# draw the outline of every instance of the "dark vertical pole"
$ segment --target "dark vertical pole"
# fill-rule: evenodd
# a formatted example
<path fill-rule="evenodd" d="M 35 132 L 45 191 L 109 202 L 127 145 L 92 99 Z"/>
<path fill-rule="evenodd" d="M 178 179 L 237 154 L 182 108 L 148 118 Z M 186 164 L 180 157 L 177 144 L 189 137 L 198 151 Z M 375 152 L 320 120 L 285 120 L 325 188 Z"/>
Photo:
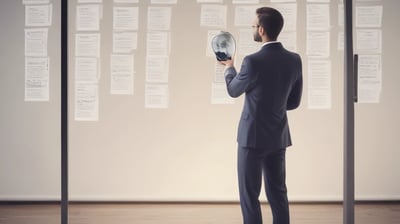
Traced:
<path fill-rule="evenodd" d="M 344 41 L 344 93 L 344 153 L 344 191 L 343 218 L 344 224 L 354 224 L 355 217 L 354 216 L 354 76 L 353 72 L 354 67 L 353 58 L 353 29 L 352 25 L 353 21 L 352 16 L 353 16 L 352 9 L 353 11 L 352 0 L 345 0 L 344 9 L 345 22 Z"/>
<path fill-rule="evenodd" d="M 68 0 L 61 0 L 61 224 L 68 224 Z"/>

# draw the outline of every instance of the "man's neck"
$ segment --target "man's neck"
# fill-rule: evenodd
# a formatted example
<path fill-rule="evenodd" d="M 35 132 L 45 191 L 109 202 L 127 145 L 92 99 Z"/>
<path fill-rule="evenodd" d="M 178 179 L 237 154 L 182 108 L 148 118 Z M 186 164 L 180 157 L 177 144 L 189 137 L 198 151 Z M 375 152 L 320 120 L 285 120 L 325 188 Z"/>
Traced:
<path fill-rule="evenodd" d="M 277 40 L 273 40 L 269 38 L 266 36 L 262 36 L 261 39 L 262 37 L 261 41 L 262 39 L 261 43 L 263 44 L 267 44 L 266 43 L 275 41 Z"/>

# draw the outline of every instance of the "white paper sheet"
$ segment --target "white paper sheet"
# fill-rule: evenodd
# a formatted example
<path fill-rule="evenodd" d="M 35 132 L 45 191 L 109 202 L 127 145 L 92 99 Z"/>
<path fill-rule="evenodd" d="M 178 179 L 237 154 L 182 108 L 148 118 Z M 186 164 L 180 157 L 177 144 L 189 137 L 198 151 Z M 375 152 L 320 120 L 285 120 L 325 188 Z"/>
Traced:
<path fill-rule="evenodd" d="M 170 33 L 168 32 L 148 32 L 147 35 L 147 55 L 150 56 L 168 56 L 170 53 Z"/>
<path fill-rule="evenodd" d="M 240 6 L 235 6 L 235 12 L 234 25 L 237 26 L 242 26 L 251 27 L 253 24 L 253 20 L 255 19 L 255 15 L 256 9 L 260 6 L 256 5 L 250 5 L 252 6 L 246 5 L 238 5 Z"/>
<path fill-rule="evenodd" d="M 80 121 L 98 121 L 99 115 L 99 102 L 98 85 L 97 83 L 75 82 L 75 107 L 74 114 L 75 120 Z"/>
<path fill-rule="evenodd" d="M 49 101 L 49 57 L 26 57 L 25 60 L 25 101 Z"/>
<path fill-rule="evenodd" d="M 356 13 L 355 17 L 356 23 L 356 27 L 361 28 L 377 28 L 381 27 L 382 21 L 383 8 L 380 4 L 380 6 L 356 6 Z"/>
<path fill-rule="evenodd" d="M 307 32 L 307 48 L 306 53 L 307 51 L 307 56 L 314 57 L 319 57 L 328 58 L 330 55 L 330 32 Z"/>
<path fill-rule="evenodd" d="M 310 30 L 325 31 L 330 29 L 330 15 L 329 4 L 307 4 L 307 30 Z"/>
<path fill-rule="evenodd" d="M 382 34 L 380 29 L 357 29 L 356 32 L 356 42 L 357 50 L 361 53 L 381 53 L 382 51 Z"/>
<path fill-rule="evenodd" d="M 146 81 L 149 82 L 157 82 L 166 83 L 168 82 L 169 68 L 169 57 L 163 56 L 147 56 L 146 61 Z"/>
<path fill-rule="evenodd" d="M 330 109 L 331 107 L 331 60 L 309 60 L 308 63 L 308 109 Z"/>
<path fill-rule="evenodd" d="M 136 32 L 114 32 L 113 35 L 113 52 L 116 53 L 129 53 L 136 49 L 137 49 L 138 37 L 138 33 Z"/>
<path fill-rule="evenodd" d="M 48 4 L 46 5 L 26 5 L 25 8 L 25 25 L 26 27 L 37 26 L 50 26 L 52 23 L 52 4 Z"/>
<path fill-rule="evenodd" d="M 31 28 L 29 29 L 25 29 L 25 56 L 47 56 L 48 48 L 48 28 Z"/>
<path fill-rule="evenodd" d="M 134 55 L 111 55 L 111 61 L 110 65 L 111 69 L 111 94 L 121 94 L 134 95 Z"/>
<path fill-rule="evenodd" d="M 168 31 L 170 30 L 171 22 L 171 11 L 172 13 L 171 7 L 149 7 L 148 9 L 147 24 L 147 29 L 155 31 L 159 30 L 164 31 Z"/>
<path fill-rule="evenodd" d="M 167 84 L 146 84 L 145 89 L 145 108 L 168 108 L 169 100 L 169 89 Z"/>
<path fill-rule="evenodd" d="M 116 30 L 137 30 L 139 26 L 139 8 L 137 7 L 114 7 L 113 10 L 113 29 Z"/>
<path fill-rule="evenodd" d="M 77 6 L 76 15 L 76 29 L 79 31 L 98 31 L 100 26 L 100 5 L 92 4 L 88 5 L 79 5 Z"/>
<path fill-rule="evenodd" d="M 101 37 L 99 33 L 77 33 L 75 36 L 75 56 L 83 56 L 96 57 L 100 57 L 100 39 Z"/>
<path fill-rule="evenodd" d="M 227 22 L 227 6 L 225 5 L 216 5 L 204 4 L 201 6 L 200 25 L 201 26 L 215 27 L 222 28 L 226 28 Z"/>
<path fill-rule="evenodd" d="M 379 103 L 380 95 L 382 84 L 382 55 L 359 55 L 358 68 L 358 103 Z"/>
<path fill-rule="evenodd" d="M 98 58 L 90 57 L 76 57 L 75 60 L 75 81 L 78 82 L 98 82 L 99 76 L 99 60 Z"/>

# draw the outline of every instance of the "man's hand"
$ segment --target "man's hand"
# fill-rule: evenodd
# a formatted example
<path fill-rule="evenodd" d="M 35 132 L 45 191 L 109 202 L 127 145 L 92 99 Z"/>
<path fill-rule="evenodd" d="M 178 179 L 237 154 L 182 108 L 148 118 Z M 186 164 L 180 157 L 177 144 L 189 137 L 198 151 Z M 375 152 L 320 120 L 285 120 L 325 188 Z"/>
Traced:
<path fill-rule="evenodd" d="M 232 59 L 224 61 L 219 61 L 219 63 L 225 65 L 227 67 L 233 67 L 234 65 L 234 60 L 232 57 Z"/>

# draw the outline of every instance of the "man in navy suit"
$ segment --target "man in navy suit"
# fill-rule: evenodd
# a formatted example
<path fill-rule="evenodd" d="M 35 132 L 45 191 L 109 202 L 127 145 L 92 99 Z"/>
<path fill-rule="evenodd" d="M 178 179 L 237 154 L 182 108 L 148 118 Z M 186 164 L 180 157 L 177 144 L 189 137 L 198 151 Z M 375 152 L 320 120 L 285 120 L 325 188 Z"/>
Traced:
<path fill-rule="evenodd" d="M 259 51 L 244 58 L 239 73 L 235 69 L 233 59 L 220 62 L 227 67 L 224 74 L 228 92 L 231 97 L 238 97 L 245 92 L 245 101 L 238 129 L 238 174 L 240 201 L 244 224 L 263 224 L 259 199 L 263 175 L 267 198 L 270 205 L 273 217 L 273 224 L 290 224 L 286 183 L 285 158 L 286 148 L 292 144 L 288 124 L 287 111 L 297 108 L 300 103 L 302 92 L 302 63 L 299 55 L 285 49 L 277 39 L 283 25 L 283 17 L 277 10 L 269 7 L 263 7 L 256 10 L 256 16 L 253 27 L 254 31 L 254 40 L 264 44 Z"/>

